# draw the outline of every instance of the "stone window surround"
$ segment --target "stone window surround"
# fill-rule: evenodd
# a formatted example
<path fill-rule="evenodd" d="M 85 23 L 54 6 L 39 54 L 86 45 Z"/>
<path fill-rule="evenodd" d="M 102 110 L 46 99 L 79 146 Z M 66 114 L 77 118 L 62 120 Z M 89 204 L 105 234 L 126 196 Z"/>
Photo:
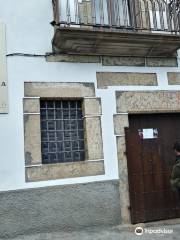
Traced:
<path fill-rule="evenodd" d="M 139 114 L 162 113 L 167 113 L 180 112 L 180 91 L 166 90 L 167 91 L 159 90 L 156 91 L 116 91 L 116 95 L 117 113 L 113 116 L 114 120 L 114 133 L 116 136 L 119 171 L 120 193 L 120 205 L 121 211 L 122 223 L 127 224 L 131 224 L 130 211 L 129 187 L 128 180 L 128 173 L 126 152 L 126 148 L 125 135 L 124 128 L 129 127 L 129 123 L 128 114 Z"/>
<path fill-rule="evenodd" d="M 101 106 L 101 99 L 96 97 L 93 83 L 77 83 L 47 82 L 25 82 L 24 87 L 25 90 L 23 102 L 24 118 L 24 130 L 25 152 L 25 168 L 26 182 L 50 180 L 87 176 L 102 175 L 105 173 L 104 168 L 104 164 L 103 147 L 101 127 L 101 117 L 102 113 Z M 80 162 L 49 164 L 42 164 L 41 151 L 40 114 L 40 98 L 69 99 L 83 99 L 83 113 L 85 134 L 85 161 Z"/>

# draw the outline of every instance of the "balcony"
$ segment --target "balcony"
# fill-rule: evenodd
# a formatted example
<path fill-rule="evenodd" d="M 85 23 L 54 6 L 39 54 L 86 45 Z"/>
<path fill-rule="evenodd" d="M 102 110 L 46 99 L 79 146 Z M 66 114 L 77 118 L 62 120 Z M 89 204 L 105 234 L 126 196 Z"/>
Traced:
<path fill-rule="evenodd" d="M 108 56 L 129 56 L 152 57 L 167 57 L 176 56 L 177 51 L 180 47 L 180 0 L 53 0 L 54 21 L 52 23 L 55 29 L 54 36 L 52 42 L 53 46 L 53 50 L 55 53 L 87 55 Z"/>

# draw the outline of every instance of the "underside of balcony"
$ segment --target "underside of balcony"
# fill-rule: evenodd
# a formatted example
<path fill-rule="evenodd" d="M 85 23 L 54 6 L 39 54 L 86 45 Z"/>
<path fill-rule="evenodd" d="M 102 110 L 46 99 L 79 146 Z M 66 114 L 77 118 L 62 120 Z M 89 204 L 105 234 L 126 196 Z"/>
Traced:
<path fill-rule="evenodd" d="M 170 34 L 166 33 L 154 33 L 139 31 L 109 31 L 95 30 L 90 28 L 86 29 L 87 28 L 65 27 L 60 27 L 56 29 L 52 43 L 54 52 L 57 53 L 74 54 L 87 55 L 110 56 L 130 56 L 151 57 L 149 56 L 158 57 L 167 57 L 176 56 L 177 51 L 180 47 L 180 35 Z"/>

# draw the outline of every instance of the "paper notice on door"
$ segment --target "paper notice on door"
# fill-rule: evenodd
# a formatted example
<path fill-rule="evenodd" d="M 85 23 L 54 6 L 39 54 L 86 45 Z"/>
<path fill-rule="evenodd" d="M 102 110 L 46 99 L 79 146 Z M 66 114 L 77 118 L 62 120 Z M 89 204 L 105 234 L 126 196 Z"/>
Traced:
<path fill-rule="evenodd" d="M 153 129 L 143 129 L 143 139 L 153 139 L 154 138 L 154 134 Z"/>
<path fill-rule="evenodd" d="M 143 129 L 140 131 L 139 129 L 139 136 L 143 139 L 151 139 L 158 138 L 158 130 L 157 129 L 149 128 L 147 129 Z"/>

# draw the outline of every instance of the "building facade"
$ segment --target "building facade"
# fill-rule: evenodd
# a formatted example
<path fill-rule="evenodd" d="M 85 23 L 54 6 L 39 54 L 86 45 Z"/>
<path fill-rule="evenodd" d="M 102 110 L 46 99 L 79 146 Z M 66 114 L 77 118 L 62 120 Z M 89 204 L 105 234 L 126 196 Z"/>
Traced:
<path fill-rule="evenodd" d="M 169 185 L 170 170 L 174 161 L 172 149 L 173 140 L 179 139 L 180 85 L 179 58 L 180 38 L 179 1 L 107 1 L 35 0 L 28 1 L 18 0 L 4 2 L 0 0 L 0 85 L 0 196 L 0 217 L 2 222 L 0 232 L 2 236 L 7 236 L 38 231 L 44 231 L 62 228 L 75 228 L 98 225 L 112 225 L 145 222 L 163 219 L 176 218 L 180 216 L 176 193 L 172 192 Z"/>

